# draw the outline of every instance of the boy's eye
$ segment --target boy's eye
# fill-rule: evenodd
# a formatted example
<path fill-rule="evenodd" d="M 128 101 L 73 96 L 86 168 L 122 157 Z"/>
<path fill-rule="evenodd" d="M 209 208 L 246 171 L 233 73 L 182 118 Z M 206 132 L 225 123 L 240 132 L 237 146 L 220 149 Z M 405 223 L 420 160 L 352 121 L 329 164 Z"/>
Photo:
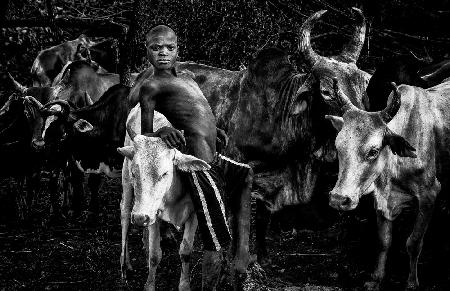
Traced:
<path fill-rule="evenodd" d="M 175 48 L 175 46 L 168 46 L 168 50 L 171 51 L 173 51 Z"/>

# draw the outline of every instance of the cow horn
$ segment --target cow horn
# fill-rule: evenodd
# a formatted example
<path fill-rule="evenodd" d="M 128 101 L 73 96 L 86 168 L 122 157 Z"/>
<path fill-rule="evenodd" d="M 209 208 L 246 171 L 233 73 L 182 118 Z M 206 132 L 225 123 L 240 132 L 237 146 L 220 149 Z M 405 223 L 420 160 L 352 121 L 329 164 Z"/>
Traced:
<path fill-rule="evenodd" d="M 355 63 L 358 59 L 364 43 L 365 37 L 366 27 L 366 23 L 365 18 L 361 10 L 352 6 L 353 11 L 356 16 L 358 23 L 353 34 L 351 39 L 349 41 L 344 47 L 340 55 L 344 59 L 351 63 Z"/>
<path fill-rule="evenodd" d="M 49 109 L 52 105 L 59 105 L 63 107 L 63 109 L 62 114 L 67 115 L 70 113 L 70 109 L 71 107 L 69 103 L 65 100 L 53 100 L 53 101 L 46 103 L 41 110 L 42 111 L 47 112 L 48 114 L 52 114 L 56 113 L 52 111 Z"/>
<path fill-rule="evenodd" d="M 88 105 L 92 105 L 94 103 L 92 99 L 87 91 L 85 91 L 85 95 L 86 101 Z"/>
<path fill-rule="evenodd" d="M 26 87 L 22 85 L 14 79 L 10 73 L 8 71 L 8 75 L 9 77 L 12 81 L 16 90 L 20 92 L 21 93 L 25 93 L 27 91 L 27 87 Z"/>
<path fill-rule="evenodd" d="M 133 129 L 132 129 L 130 124 L 127 124 L 126 128 L 127 132 L 133 142 L 134 140 L 134 139 L 136 136 L 136 134 Z"/>
<path fill-rule="evenodd" d="M 398 89 L 395 82 L 391 82 L 391 85 L 393 89 L 393 95 L 391 100 L 387 106 L 386 108 L 379 112 L 382 118 L 386 123 L 390 122 L 397 112 L 400 107 L 401 103 L 401 97 Z"/>
<path fill-rule="evenodd" d="M 312 67 L 318 61 L 323 58 L 312 49 L 310 37 L 312 28 L 315 23 L 327 10 L 320 10 L 311 16 L 305 21 L 300 29 L 299 34 L 300 35 L 299 48 L 300 53 L 302 54 L 306 62 Z"/>
<path fill-rule="evenodd" d="M 40 110 L 42 110 L 44 106 L 43 106 L 41 102 L 38 101 L 38 100 L 31 96 L 26 96 L 25 99 L 34 104 L 35 104 L 36 107 Z"/>
<path fill-rule="evenodd" d="M 333 78 L 333 89 L 337 100 L 341 108 L 343 114 L 347 111 L 351 109 L 356 109 L 356 106 L 351 103 L 351 102 L 345 94 L 340 89 L 338 85 L 338 81 L 337 78 Z"/>

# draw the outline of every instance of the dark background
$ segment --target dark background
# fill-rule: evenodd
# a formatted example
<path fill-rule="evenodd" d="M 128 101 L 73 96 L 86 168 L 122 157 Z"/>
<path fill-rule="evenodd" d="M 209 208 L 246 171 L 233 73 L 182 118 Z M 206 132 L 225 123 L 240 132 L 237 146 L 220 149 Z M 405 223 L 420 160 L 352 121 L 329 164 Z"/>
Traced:
<path fill-rule="evenodd" d="M 9 71 L 21 84 L 31 85 L 30 67 L 40 50 L 77 37 L 82 33 L 95 36 L 116 36 L 126 50 L 122 51 L 121 62 L 130 66 L 131 71 L 139 71 L 146 66 L 143 39 L 144 33 L 156 24 L 168 24 L 178 33 L 180 48 L 180 59 L 193 61 L 233 70 L 246 65 L 251 57 L 260 49 L 277 45 L 292 54 L 292 59 L 302 71 L 302 61 L 297 52 L 298 31 L 304 20 L 313 13 L 322 9 L 328 10 L 313 32 L 313 47 L 323 55 L 331 55 L 339 52 L 353 30 L 350 6 L 362 8 L 367 20 L 366 41 L 357 65 L 362 69 L 372 73 L 375 65 L 385 57 L 413 54 L 422 59 L 437 61 L 450 57 L 450 0 L 428 0 L 332 1 L 328 0 L 294 1 L 246 1 L 194 0 L 178 1 L 36 0 L 1 0 L 0 8 L 0 100 L 8 97 L 11 92 L 11 85 L 6 75 Z M 119 179 L 105 182 L 100 194 L 102 207 L 99 226 L 88 228 L 78 222 L 70 222 L 62 227 L 49 227 L 47 223 L 49 209 L 46 187 L 47 179 L 43 178 L 33 223 L 26 226 L 14 221 L 14 182 L 11 178 L 0 181 L 0 290 L 81 290 L 141 290 L 147 274 L 139 229 L 131 233 L 131 254 L 136 271 L 126 285 L 120 281 L 119 272 L 120 238 L 119 208 L 121 188 Z M 322 229 L 309 220 L 308 210 L 302 206 L 287 208 L 269 234 L 269 247 L 271 263 L 265 267 L 266 273 L 257 280 L 257 290 L 359 290 L 373 268 L 376 238 L 373 234 L 373 221 L 368 213 L 334 214 L 335 222 Z M 445 209 L 439 208 L 425 240 L 424 251 L 419 264 L 419 278 L 424 290 L 450 290 L 449 217 Z M 164 253 L 157 279 L 159 291 L 176 289 L 180 266 L 176 244 L 169 242 L 163 245 Z M 400 290 L 405 282 L 408 268 L 407 257 L 402 239 L 396 239 L 389 262 L 386 290 Z M 200 247 L 197 239 L 191 267 L 193 289 L 200 287 Z M 401 226 L 401 222 L 407 222 L 410 214 L 405 213 L 397 224 L 396 232 L 404 239 L 408 229 Z M 111 22 L 128 25 L 133 33 L 123 34 L 107 25 Z M 64 27 L 55 23 L 60 19 L 66 20 Z M 368 198 L 362 202 L 370 207 L 372 201 Z M 231 287 L 224 283 L 222 288 L 227 291 Z"/>

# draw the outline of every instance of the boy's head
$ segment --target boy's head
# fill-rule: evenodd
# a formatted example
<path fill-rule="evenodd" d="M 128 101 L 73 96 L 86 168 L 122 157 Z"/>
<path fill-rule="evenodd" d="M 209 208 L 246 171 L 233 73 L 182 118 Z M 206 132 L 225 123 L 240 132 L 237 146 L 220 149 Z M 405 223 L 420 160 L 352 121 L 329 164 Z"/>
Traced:
<path fill-rule="evenodd" d="M 154 67 L 155 69 L 164 70 L 173 68 L 178 55 L 177 38 L 176 34 L 170 27 L 163 25 L 159 25 L 152 28 L 146 35 L 146 39 L 147 55 L 150 62 Z"/>

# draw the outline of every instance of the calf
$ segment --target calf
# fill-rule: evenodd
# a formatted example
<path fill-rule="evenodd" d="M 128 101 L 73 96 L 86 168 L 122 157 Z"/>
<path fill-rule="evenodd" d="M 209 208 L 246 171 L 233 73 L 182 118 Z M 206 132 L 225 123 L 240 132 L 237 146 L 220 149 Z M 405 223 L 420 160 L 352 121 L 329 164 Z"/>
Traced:
<path fill-rule="evenodd" d="M 148 253 L 149 275 L 145 286 L 145 290 L 155 290 L 155 271 L 161 259 L 159 221 L 163 220 L 173 224 L 178 227 L 185 225 L 184 234 L 179 253 L 182 261 L 182 267 L 179 290 L 190 290 L 189 275 L 189 264 L 190 254 L 192 250 L 197 221 L 192 202 L 183 172 L 192 172 L 210 169 L 210 165 L 194 156 L 183 154 L 176 149 L 169 149 L 160 138 L 148 137 L 135 133 L 140 131 L 140 107 L 138 106 L 131 111 L 127 121 L 127 134 L 124 147 L 117 150 L 126 157 L 122 170 L 122 176 L 123 194 L 121 204 L 122 242 L 121 264 L 122 276 L 126 277 L 126 269 L 131 269 L 129 258 L 127 242 L 127 233 L 130 221 L 148 228 Z M 231 224 L 233 237 L 232 251 L 235 256 L 233 270 L 241 273 L 245 272 L 248 262 L 248 253 L 249 217 L 247 212 L 249 203 L 247 195 L 241 203 L 241 209 L 237 209 L 233 214 L 235 218 L 235 223 Z M 164 116 L 155 113 L 154 122 L 155 130 L 163 126 L 171 126 Z M 203 268 L 203 283 L 205 286 L 205 279 L 209 280 L 207 272 L 213 271 L 209 265 L 210 270 Z M 207 208 L 203 209 L 208 220 Z M 250 185 L 251 181 L 246 181 L 245 186 Z M 236 199 L 227 197 L 231 202 Z M 225 212 L 222 204 L 221 211 Z"/>
<path fill-rule="evenodd" d="M 390 96 L 390 102 L 386 108 L 377 112 L 368 112 L 356 108 L 338 88 L 335 80 L 335 95 L 343 109 L 343 117 L 327 116 L 339 132 L 335 142 L 339 159 L 338 181 L 329 195 L 329 204 L 334 208 L 345 211 L 355 209 L 361 196 L 370 193 L 374 193 L 377 214 L 378 232 L 381 243 L 381 249 L 378 255 L 377 265 L 370 281 L 365 284 L 369 290 L 378 290 L 381 282 L 385 275 L 385 265 L 392 235 L 392 222 L 409 203 L 417 199 L 418 210 L 413 229 L 405 244 L 410 258 L 410 270 L 406 287 L 413 289 L 418 288 L 417 265 L 423 242 L 424 235 L 430 220 L 436 197 L 441 188 L 441 183 L 447 184 L 444 174 L 448 171 L 450 148 L 450 110 L 450 81 L 426 90 L 420 88 L 404 85 L 397 87 L 392 83 L 394 91 Z"/>

